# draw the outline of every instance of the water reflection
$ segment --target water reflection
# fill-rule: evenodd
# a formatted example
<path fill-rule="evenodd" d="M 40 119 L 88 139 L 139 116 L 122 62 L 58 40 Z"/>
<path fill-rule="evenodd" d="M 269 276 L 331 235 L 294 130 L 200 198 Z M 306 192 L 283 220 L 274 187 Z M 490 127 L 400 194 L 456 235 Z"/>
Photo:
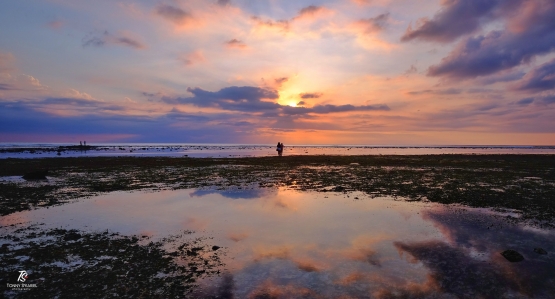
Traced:
<path fill-rule="evenodd" d="M 113 230 L 127 234 L 144 234 L 161 237 L 183 229 L 196 231 L 198 235 L 213 237 L 214 243 L 228 250 L 227 266 L 228 273 L 217 279 L 206 281 L 195 295 L 208 298 L 389 298 L 438 297 L 442 298 L 513 297 L 549 298 L 555 291 L 555 232 L 508 224 L 500 215 L 482 210 L 454 208 L 428 203 L 408 203 L 381 198 L 370 198 L 360 193 L 320 193 L 270 189 L 237 190 L 192 190 L 164 191 L 157 193 L 131 193 L 117 192 L 58 207 L 17 213 L 0 218 L 3 225 L 24 221 L 44 223 L 48 226 L 95 230 Z M 522 263 L 510 263 L 499 253 L 507 249 L 515 249 L 526 258 Z M 540 255 L 532 251 L 536 246 L 547 250 L 548 255 Z"/>
<path fill-rule="evenodd" d="M 247 189 L 231 188 L 233 189 L 219 190 L 212 190 L 214 189 L 203 190 L 201 189 L 195 190 L 189 194 L 192 197 L 199 197 L 206 196 L 212 194 L 218 194 L 224 197 L 234 199 L 255 199 L 260 198 L 264 196 L 269 196 L 277 194 L 277 190 L 273 189 L 258 189 L 260 188 L 252 189 Z"/>

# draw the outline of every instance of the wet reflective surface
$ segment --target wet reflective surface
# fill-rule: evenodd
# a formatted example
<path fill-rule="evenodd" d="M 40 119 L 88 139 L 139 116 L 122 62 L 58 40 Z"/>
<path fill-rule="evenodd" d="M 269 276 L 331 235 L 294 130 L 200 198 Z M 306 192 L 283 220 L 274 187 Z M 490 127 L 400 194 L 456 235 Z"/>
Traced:
<path fill-rule="evenodd" d="M 100 157 L 104 156 L 163 157 L 190 157 L 203 158 L 254 157 L 277 156 L 276 145 L 251 145 L 229 144 L 156 144 L 152 143 L 142 144 L 135 143 L 119 144 L 99 144 L 89 145 L 85 147 L 73 144 L 50 144 L 0 143 L 0 158 L 33 158 L 56 157 Z M 458 145 L 432 146 L 396 146 L 380 145 L 376 146 L 352 145 L 294 145 L 286 144 L 283 154 L 288 155 L 412 155 L 445 154 L 555 154 L 555 146 L 518 146 Z"/>
<path fill-rule="evenodd" d="M 194 231 L 193 236 L 213 238 L 212 242 L 226 251 L 224 276 L 203 281 L 202 288 L 194 294 L 198 297 L 238 298 L 516 298 L 552 298 L 555 293 L 555 232 L 506 222 L 507 215 L 486 210 L 440 205 L 430 203 L 397 201 L 391 198 L 371 198 L 360 192 L 301 192 L 283 189 L 255 189 L 205 190 L 191 189 L 150 193 L 131 193 L 117 192 L 81 200 L 75 203 L 44 209 L 16 213 L 0 218 L 1 225 L 43 223 L 46 227 L 95 231 L 109 230 L 125 234 L 139 234 L 160 238 L 184 230 Z M 500 254 L 507 249 L 517 250 L 524 258 L 523 262 L 511 263 Z M 538 253 L 535 248 L 542 248 L 547 254 Z"/>

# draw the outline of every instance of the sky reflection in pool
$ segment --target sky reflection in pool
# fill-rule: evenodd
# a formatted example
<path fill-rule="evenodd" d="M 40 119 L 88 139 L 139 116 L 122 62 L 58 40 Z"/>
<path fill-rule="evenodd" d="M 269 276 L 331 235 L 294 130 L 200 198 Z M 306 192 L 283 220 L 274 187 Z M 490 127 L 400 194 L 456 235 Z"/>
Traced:
<path fill-rule="evenodd" d="M 385 198 L 371 198 L 361 193 L 326 193 L 304 192 L 282 189 L 261 189 L 245 190 L 236 189 L 227 191 L 205 190 L 184 190 L 149 193 L 136 192 L 132 193 L 116 192 L 57 207 L 17 213 L 0 218 L 2 225 L 22 222 L 43 223 L 47 226 L 101 231 L 107 229 L 126 234 L 143 234 L 159 237 L 185 230 L 194 230 L 196 236 L 214 237 L 214 244 L 225 247 L 228 252 L 226 261 L 228 272 L 223 278 L 207 281 L 201 296 L 233 294 L 234 298 L 247 298 L 261 296 L 267 298 L 340 298 L 446 297 L 523 297 L 550 298 L 555 292 L 555 232 L 505 223 L 502 216 L 476 209 L 450 207 L 428 203 L 408 203 Z M 509 263 L 500 253 L 507 249 L 515 249 L 526 259 L 519 263 Z M 533 252 L 536 247 L 544 248 L 549 254 L 541 255 Z"/>

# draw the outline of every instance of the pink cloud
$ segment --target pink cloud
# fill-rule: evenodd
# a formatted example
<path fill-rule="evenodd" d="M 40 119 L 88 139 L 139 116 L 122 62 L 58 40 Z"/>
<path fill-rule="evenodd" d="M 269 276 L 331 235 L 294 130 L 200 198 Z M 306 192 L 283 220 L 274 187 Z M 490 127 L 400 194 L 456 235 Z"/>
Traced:
<path fill-rule="evenodd" d="M 227 41 L 224 43 L 227 48 L 242 49 L 246 49 L 247 47 L 247 45 L 243 42 L 239 40 L 235 39 L 230 39 L 232 40 Z"/>
<path fill-rule="evenodd" d="M 183 62 L 186 66 L 190 66 L 201 63 L 206 61 L 206 59 L 202 51 L 201 50 L 197 50 L 183 55 L 178 58 L 179 61 Z"/>

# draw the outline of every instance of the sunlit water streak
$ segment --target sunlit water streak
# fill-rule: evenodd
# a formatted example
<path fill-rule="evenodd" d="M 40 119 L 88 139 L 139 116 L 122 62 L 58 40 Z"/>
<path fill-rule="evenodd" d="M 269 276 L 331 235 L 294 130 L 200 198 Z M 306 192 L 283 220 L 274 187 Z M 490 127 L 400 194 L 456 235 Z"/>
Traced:
<path fill-rule="evenodd" d="M 555 291 L 555 231 L 505 223 L 504 215 L 488 210 L 440 205 L 431 203 L 397 201 L 391 198 L 370 198 L 363 193 L 315 192 L 300 192 L 286 189 L 216 190 L 186 190 L 151 192 L 115 192 L 60 206 L 16 213 L 0 218 L 1 225 L 43 223 L 47 227 L 99 231 L 109 230 L 127 234 L 149 235 L 156 239 L 187 229 L 195 232 L 191 237 L 211 237 L 213 242 L 227 251 L 227 274 L 222 278 L 204 281 L 202 295 L 232 292 L 236 298 L 267 295 L 281 298 L 310 297 L 337 298 L 341 296 L 356 298 L 374 298 L 404 295 L 430 297 L 504 297 L 508 296 L 546 298 Z M 518 250 L 525 257 L 525 261 L 511 264 L 499 254 L 506 249 Z M 549 255 L 538 255 L 533 250 L 537 246 L 549 251 Z"/>

